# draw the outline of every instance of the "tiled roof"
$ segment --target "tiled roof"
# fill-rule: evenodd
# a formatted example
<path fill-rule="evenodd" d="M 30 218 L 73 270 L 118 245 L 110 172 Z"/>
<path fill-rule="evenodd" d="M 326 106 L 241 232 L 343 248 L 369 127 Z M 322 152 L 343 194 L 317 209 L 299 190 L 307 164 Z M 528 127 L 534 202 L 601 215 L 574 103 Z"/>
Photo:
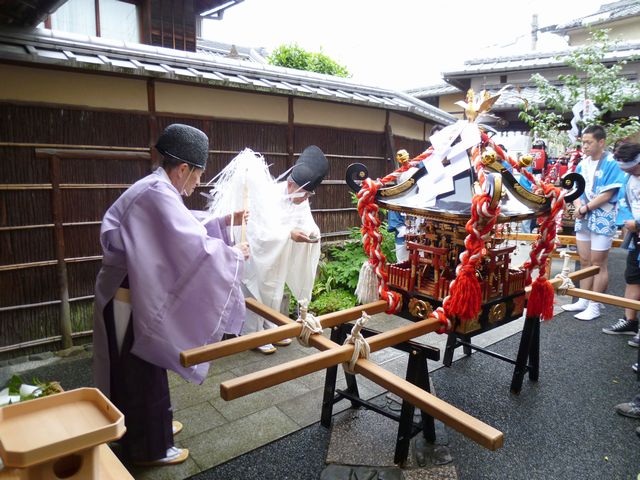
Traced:
<path fill-rule="evenodd" d="M 530 104 L 542 105 L 539 90 L 533 85 L 526 85 L 524 86 L 509 88 L 502 93 L 497 101 L 490 110 L 495 111 L 519 109 L 525 100 Z M 503 86 L 488 86 L 487 91 L 493 95 L 497 94 Z M 565 97 L 569 97 L 569 90 L 563 86 L 556 85 Z"/>
<path fill-rule="evenodd" d="M 196 45 L 196 52 L 213 57 L 226 57 L 263 64 L 267 63 L 268 52 L 263 48 L 258 49 L 254 48 L 225 43 L 199 38 L 198 37 Z"/>
<path fill-rule="evenodd" d="M 407 93 L 415 97 L 420 98 L 458 93 L 462 91 L 458 88 L 446 83 L 439 83 L 439 84 L 427 86 L 406 90 L 406 94 Z"/>
<path fill-rule="evenodd" d="M 552 31 L 557 34 L 564 34 L 572 30 L 581 29 L 586 27 L 595 26 L 623 19 L 640 15 L 640 2 L 637 0 L 622 0 L 602 5 L 597 12 L 571 21 L 567 23 L 559 25 Z"/>
<path fill-rule="evenodd" d="M 71 69 L 114 72 L 131 76 L 149 77 L 256 92 L 262 92 L 338 102 L 405 112 L 441 124 L 450 124 L 456 121 L 455 117 L 403 92 L 358 84 L 352 80 L 309 72 L 244 61 L 200 52 L 188 52 L 101 38 L 43 30 L 26 31 L 2 29 L 0 33 L 0 59 L 26 63 L 59 65 Z"/>
<path fill-rule="evenodd" d="M 454 77 L 466 77 L 481 73 L 491 73 L 506 72 L 522 70 L 536 70 L 542 68 L 557 67 L 565 65 L 563 58 L 579 47 L 573 47 L 566 50 L 551 52 L 536 52 L 520 55 L 503 57 L 475 59 L 465 61 L 462 68 L 455 70 L 443 73 L 443 78 L 448 79 Z M 636 56 L 640 56 L 640 42 L 628 42 L 619 44 L 605 56 L 604 60 L 612 62 Z"/>

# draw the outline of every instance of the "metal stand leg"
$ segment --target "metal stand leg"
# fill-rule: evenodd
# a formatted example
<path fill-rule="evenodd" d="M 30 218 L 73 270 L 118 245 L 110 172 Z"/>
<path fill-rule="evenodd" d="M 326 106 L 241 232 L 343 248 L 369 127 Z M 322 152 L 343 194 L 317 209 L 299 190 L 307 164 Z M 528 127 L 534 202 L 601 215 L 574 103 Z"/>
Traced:
<path fill-rule="evenodd" d="M 402 465 L 407 461 L 411 439 L 415 434 L 415 426 L 413 421 L 414 417 L 415 407 L 403 399 L 398 431 L 394 461 L 397 465 Z M 423 389 L 429 392 L 430 390 L 427 359 L 423 352 L 415 351 L 410 352 L 409 360 L 407 367 L 406 380 Z M 421 411 L 421 428 L 424 438 L 430 442 L 435 442 L 436 438 L 435 429 L 435 425 L 433 417 L 426 412 Z"/>
<path fill-rule="evenodd" d="M 421 424 L 414 424 L 414 417 L 415 407 L 403 399 L 400 415 L 391 412 L 385 407 L 360 398 L 355 375 L 345 374 L 347 390 L 336 390 L 337 371 L 339 366 L 327 368 L 325 383 L 321 417 L 321 424 L 325 427 L 330 428 L 334 404 L 343 399 L 348 399 L 354 408 L 363 407 L 376 412 L 399 423 L 394 461 L 398 464 L 404 464 L 408 457 L 410 441 L 420 430 L 427 441 L 434 443 L 436 439 L 435 422 L 433 417 L 426 412 L 421 411 Z M 430 385 L 428 373 L 428 359 L 438 361 L 441 355 L 438 349 L 409 341 L 391 347 L 409 353 L 406 380 L 430 393 Z M 343 343 L 352 326 L 347 324 L 332 329 L 331 340 L 339 344 Z M 379 333 L 369 329 L 362 329 L 361 333 L 366 337 Z"/>
<path fill-rule="evenodd" d="M 321 416 L 321 425 L 329 429 L 331 425 L 332 413 L 334 403 L 337 375 L 338 365 L 326 369 L 326 371 L 324 391 Z M 333 327 L 331 334 L 331 340 L 337 343 L 341 332 L 339 327 Z"/>
<path fill-rule="evenodd" d="M 539 375 L 539 359 L 540 337 L 540 320 L 534 323 L 532 338 L 529 355 L 529 379 L 533 381 L 538 381 Z"/>
<path fill-rule="evenodd" d="M 450 332 L 447 337 L 447 342 L 443 359 L 443 365 L 447 367 L 451 367 L 454 352 L 456 347 L 457 339 L 457 334 L 454 332 Z"/>
<path fill-rule="evenodd" d="M 463 344 L 463 352 L 466 356 L 470 356 L 472 353 L 472 349 L 469 345 L 465 344 Z M 470 343 L 472 338 L 468 335 L 462 335 L 461 337 L 464 342 Z"/>
<path fill-rule="evenodd" d="M 529 369 L 527 362 L 531 349 L 532 340 L 536 326 L 539 322 L 539 318 L 526 316 L 524 324 L 517 357 L 511 385 L 511 392 L 514 394 L 519 394 L 521 389 L 524 376 Z"/>

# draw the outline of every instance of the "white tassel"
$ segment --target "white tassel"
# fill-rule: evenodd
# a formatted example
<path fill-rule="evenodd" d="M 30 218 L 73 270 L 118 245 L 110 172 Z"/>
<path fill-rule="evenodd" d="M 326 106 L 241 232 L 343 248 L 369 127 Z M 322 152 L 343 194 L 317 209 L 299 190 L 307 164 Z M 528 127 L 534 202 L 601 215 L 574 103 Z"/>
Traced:
<path fill-rule="evenodd" d="M 372 266 L 369 261 L 365 261 L 359 273 L 358 284 L 355 291 L 358 301 L 362 304 L 373 302 L 379 300 L 379 295 L 378 291 L 379 287 L 379 280 Z"/>

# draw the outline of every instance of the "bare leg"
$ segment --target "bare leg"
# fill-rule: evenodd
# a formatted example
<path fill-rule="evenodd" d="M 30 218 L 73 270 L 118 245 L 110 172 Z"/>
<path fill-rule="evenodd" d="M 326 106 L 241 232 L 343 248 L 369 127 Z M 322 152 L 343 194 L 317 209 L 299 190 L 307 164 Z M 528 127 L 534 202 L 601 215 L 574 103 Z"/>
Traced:
<path fill-rule="evenodd" d="M 580 259 L 581 267 L 583 269 L 592 265 L 591 260 L 591 241 L 584 241 L 576 240 L 577 248 Z M 580 288 L 587 290 L 592 290 L 593 285 L 594 281 L 594 277 L 590 277 L 580 280 Z"/>
<path fill-rule="evenodd" d="M 625 293 L 624 297 L 631 300 L 640 300 L 640 285 L 631 284 L 627 284 L 625 289 Z M 629 320 L 633 320 L 637 319 L 637 313 L 635 310 L 626 308 L 625 311 L 625 318 Z"/>
<path fill-rule="evenodd" d="M 606 292 L 608 285 L 608 257 L 609 251 L 597 251 L 591 250 L 591 264 L 600 267 L 599 273 L 593 277 L 592 291 L 602 293 Z"/>

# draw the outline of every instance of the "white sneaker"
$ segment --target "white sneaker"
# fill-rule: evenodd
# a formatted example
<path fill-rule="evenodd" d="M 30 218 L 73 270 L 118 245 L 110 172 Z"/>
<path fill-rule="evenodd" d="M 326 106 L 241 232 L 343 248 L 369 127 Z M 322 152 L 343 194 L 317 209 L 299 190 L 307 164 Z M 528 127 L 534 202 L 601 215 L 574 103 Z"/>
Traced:
<path fill-rule="evenodd" d="M 586 321 L 594 320 L 600 316 L 600 303 L 590 301 L 589 304 L 585 310 L 573 316 L 576 318 L 576 319 Z"/>
<path fill-rule="evenodd" d="M 565 311 L 573 311 L 580 312 L 585 310 L 588 306 L 589 302 L 587 299 L 581 298 L 576 302 L 571 304 L 562 305 L 564 306 L 560 307 Z"/>
<path fill-rule="evenodd" d="M 255 349 L 266 355 L 269 354 L 275 353 L 277 349 L 271 344 L 265 344 L 267 345 L 260 346 Z"/>
<path fill-rule="evenodd" d="M 174 447 L 170 447 L 166 452 L 166 457 L 160 459 L 149 461 L 134 461 L 133 463 L 137 466 L 142 466 L 146 467 L 157 466 L 173 465 L 178 464 L 184 462 L 188 458 L 189 454 L 189 449 L 182 449 Z"/>

